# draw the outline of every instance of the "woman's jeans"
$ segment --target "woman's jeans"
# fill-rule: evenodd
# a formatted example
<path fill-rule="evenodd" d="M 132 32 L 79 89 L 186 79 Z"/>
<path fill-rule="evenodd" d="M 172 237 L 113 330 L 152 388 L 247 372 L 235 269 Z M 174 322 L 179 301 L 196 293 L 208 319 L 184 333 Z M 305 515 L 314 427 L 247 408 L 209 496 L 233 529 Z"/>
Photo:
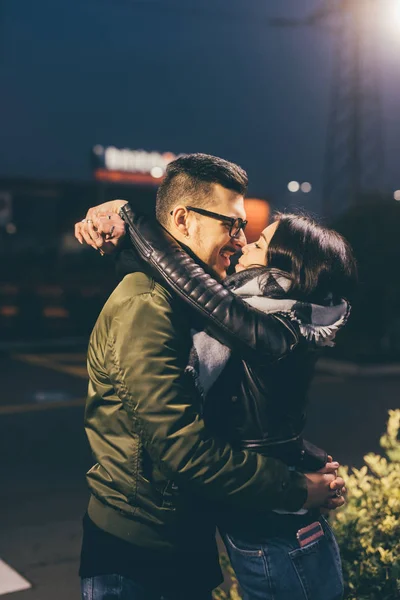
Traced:
<path fill-rule="evenodd" d="M 193 600 L 211 600 L 211 593 L 199 594 L 196 595 L 196 582 L 193 582 L 193 590 L 188 589 L 177 594 L 164 596 L 150 590 L 126 577 L 116 574 L 102 575 L 81 579 L 81 586 L 82 600 L 188 600 L 193 598 Z M 155 579 L 157 575 L 155 572 Z"/>
<path fill-rule="evenodd" d="M 331 528 L 323 516 L 320 520 L 324 532 L 323 536 L 300 547 L 295 534 L 280 537 L 275 535 L 262 540 L 258 543 L 239 539 L 227 533 L 221 533 L 233 568 L 243 592 L 243 600 L 341 600 L 343 596 L 343 581 L 339 549 Z"/>

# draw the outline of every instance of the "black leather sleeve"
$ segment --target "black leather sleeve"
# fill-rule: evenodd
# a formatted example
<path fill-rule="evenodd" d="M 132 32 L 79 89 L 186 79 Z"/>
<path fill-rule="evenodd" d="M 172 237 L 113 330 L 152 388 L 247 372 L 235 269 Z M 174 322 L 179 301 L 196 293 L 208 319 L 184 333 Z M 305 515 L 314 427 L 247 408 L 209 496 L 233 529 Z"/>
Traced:
<path fill-rule="evenodd" d="M 326 451 L 316 446 L 303 438 L 302 443 L 301 460 L 299 466 L 303 472 L 313 472 L 317 471 L 321 469 L 325 466 L 328 461 L 328 456 Z"/>
<path fill-rule="evenodd" d="M 121 216 L 127 224 L 131 242 L 141 258 L 150 266 L 152 271 L 163 280 L 165 285 L 179 296 L 199 314 L 206 318 L 207 328 L 214 337 L 234 350 L 241 352 L 242 358 L 248 357 L 272 360 L 281 358 L 295 347 L 300 339 L 295 327 L 289 320 L 277 315 L 268 315 L 251 307 L 204 271 L 184 250 L 174 238 L 155 221 L 142 215 L 136 215 L 127 203 L 120 211 Z"/>

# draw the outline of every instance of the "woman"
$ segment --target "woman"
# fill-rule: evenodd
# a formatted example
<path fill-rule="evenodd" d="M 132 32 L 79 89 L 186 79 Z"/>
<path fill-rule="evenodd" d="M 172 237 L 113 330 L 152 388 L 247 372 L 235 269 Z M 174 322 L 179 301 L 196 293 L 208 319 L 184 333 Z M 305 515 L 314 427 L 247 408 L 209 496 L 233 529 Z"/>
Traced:
<path fill-rule="evenodd" d="M 219 332 L 215 317 L 211 322 L 211 337 L 205 331 L 194 334 L 192 356 L 187 370 L 195 377 L 197 388 L 204 398 L 204 410 L 207 423 L 237 446 L 279 458 L 297 470 L 316 470 L 324 466 L 326 454 L 303 441 L 301 434 L 304 426 L 306 395 L 319 347 L 332 344 L 337 330 L 345 324 L 349 311 L 348 302 L 342 298 L 350 295 L 355 273 L 355 264 L 350 248 L 340 235 L 319 225 L 307 217 L 294 215 L 278 215 L 276 221 L 263 231 L 258 241 L 245 247 L 236 269 L 236 274 L 225 281 L 225 286 L 245 300 L 247 304 L 266 313 L 274 313 L 294 323 L 300 334 L 300 341 L 288 356 L 275 363 L 268 362 L 260 352 L 245 353 L 245 360 L 240 360 L 233 342 L 233 352 L 213 336 L 224 342 L 230 315 L 224 315 Z M 318 515 L 305 511 L 295 514 L 271 513 L 270 517 L 261 519 L 259 515 L 237 515 L 224 506 L 219 509 L 219 527 L 246 599 L 338 599 L 343 596 L 339 553 L 332 533 L 326 521 Z M 213 316 L 210 307 L 210 289 L 214 297 L 221 286 L 202 271 L 166 233 L 146 219 L 135 217 L 126 206 L 121 213 L 128 224 L 132 242 L 138 252 L 164 280 L 164 285 L 169 285 L 203 313 Z M 181 292 L 189 280 L 191 294 Z M 228 403 L 219 401 L 221 397 L 230 398 Z M 227 384 L 232 392 L 226 394 Z"/>

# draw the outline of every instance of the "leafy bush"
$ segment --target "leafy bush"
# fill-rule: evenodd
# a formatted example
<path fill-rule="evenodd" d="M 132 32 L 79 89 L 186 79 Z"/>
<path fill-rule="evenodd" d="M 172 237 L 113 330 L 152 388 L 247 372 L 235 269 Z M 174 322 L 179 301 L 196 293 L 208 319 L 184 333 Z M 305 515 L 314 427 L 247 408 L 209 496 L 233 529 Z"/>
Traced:
<path fill-rule="evenodd" d="M 360 469 L 342 467 L 340 473 L 344 478 L 349 491 L 346 506 L 332 515 L 332 523 L 341 551 L 346 592 L 348 600 L 393 600 L 400 597 L 400 443 L 399 439 L 400 421 L 400 410 L 390 410 L 387 431 L 380 440 L 380 444 L 387 457 L 369 453 L 364 458 L 365 465 Z"/>
<path fill-rule="evenodd" d="M 365 465 L 360 469 L 341 467 L 339 473 L 345 479 L 348 492 L 347 502 L 344 508 L 332 513 L 332 524 L 340 547 L 347 600 L 391 600 L 400 599 L 400 410 L 390 410 L 386 434 L 381 437 L 380 444 L 387 457 L 369 453 L 364 458 Z M 213 595 L 214 600 L 240 600 L 239 586 L 227 555 L 221 554 L 221 565 L 232 584 L 228 591 L 218 588 Z"/>
<path fill-rule="evenodd" d="M 242 596 L 240 595 L 239 590 L 238 582 L 228 557 L 226 554 L 222 553 L 220 556 L 220 561 L 221 567 L 225 574 L 227 575 L 231 585 L 228 591 L 223 590 L 224 586 L 217 588 L 213 593 L 213 600 L 242 600 Z"/>

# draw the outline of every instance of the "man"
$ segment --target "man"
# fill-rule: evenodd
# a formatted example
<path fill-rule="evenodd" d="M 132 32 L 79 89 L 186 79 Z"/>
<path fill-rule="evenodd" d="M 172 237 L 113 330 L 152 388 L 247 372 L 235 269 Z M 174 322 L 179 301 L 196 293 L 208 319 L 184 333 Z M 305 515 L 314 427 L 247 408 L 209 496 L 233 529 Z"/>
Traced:
<path fill-rule="evenodd" d="M 203 421 L 199 400 L 184 373 L 191 345 L 189 316 L 180 302 L 141 269 L 126 276 L 107 301 L 93 330 L 88 349 L 89 393 L 85 416 L 88 439 L 97 462 L 87 475 L 91 496 L 84 526 L 81 567 L 83 598 L 98 600 L 113 598 L 138 600 L 166 598 L 170 600 L 189 598 L 205 600 L 221 581 L 215 538 L 215 522 L 209 506 L 214 502 L 224 502 L 239 509 L 261 511 L 276 508 L 291 510 L 326 505 L 335 507 L 344 503 L 342 498 L 331 499 L 333 489 L 343 488 L 344 482 L 334 474 L 335 464 L 320 473 L 305 475 L 291 471 L 279 461 L 248 452 L 235 451 L 227 444 L 213 437 Z M 244 197 L 247 186 L 247 175 L 240 167 L 219 158 L 198 154 L 181 157 L 169 165 L 157 195 L 156 216 L 160 223 L 221 279 L 225 277 L 231 256 L 246 243 Z M 96 210 L 91 209 L 85 221 L 75 226 L 78 239 L 107 250 L 116 241 L 116 236 L 106 242 L 94 226 Z M 274 323 L 277 353 L 285 353 L 294 342 L 293 335 L 278 323 Z M 112 209 L 117 210 L 125 201 L 115 201 Z"/>

